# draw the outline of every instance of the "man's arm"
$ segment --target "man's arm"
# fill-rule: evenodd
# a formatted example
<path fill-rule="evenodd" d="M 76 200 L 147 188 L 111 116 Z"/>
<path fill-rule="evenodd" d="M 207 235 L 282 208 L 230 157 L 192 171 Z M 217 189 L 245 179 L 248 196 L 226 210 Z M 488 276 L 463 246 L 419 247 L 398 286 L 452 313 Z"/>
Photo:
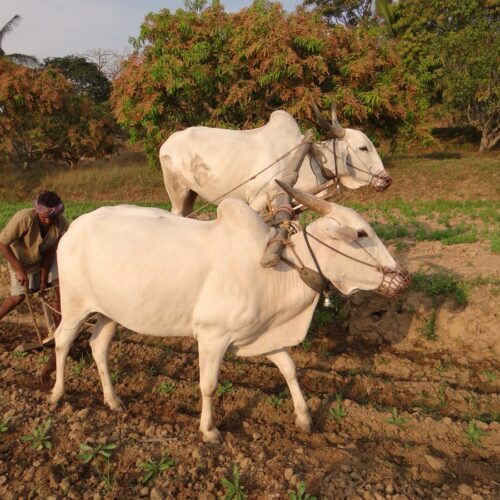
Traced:
<path fill-rule="evenodd" d="M 41 268 L 40 275 L 40 292 L 46 289 L 48 276 L 56 253 L 57 247 L 57 243 L 47 250 L 42 256 Z"/>
<path fill-rule="evenodd" d="M 23 287 L 25 284 L 27 279 L 27 275 L 26 271 L 23 266 L 16 257 L 9 246 L 4 244 L 5 243 L 0 242 L 0 251 L 6 259 L 12 266 L 15 272 L 18 281 Z"/>

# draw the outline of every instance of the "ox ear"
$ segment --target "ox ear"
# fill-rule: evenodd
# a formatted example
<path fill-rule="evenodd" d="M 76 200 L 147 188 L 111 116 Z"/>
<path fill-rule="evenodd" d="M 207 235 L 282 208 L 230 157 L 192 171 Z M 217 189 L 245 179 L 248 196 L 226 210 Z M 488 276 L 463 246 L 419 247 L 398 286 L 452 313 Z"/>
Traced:
<path fill-rule="evenodd" d="M 332 238 L 344 241 L 348 243 L 352 243 L 354 241 L 358 238 L 358 231 L 350 226 L 344 225 L 337 225 L 329 224 L 326 228 L 327 235 Z"/>

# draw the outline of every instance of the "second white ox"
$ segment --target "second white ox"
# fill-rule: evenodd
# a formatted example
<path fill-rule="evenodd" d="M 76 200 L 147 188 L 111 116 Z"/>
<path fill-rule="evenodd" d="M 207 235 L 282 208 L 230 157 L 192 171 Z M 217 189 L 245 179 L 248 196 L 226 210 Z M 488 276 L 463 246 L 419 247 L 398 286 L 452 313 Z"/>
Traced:
<path fill-rule="evenodd" d="M 86 317 L 93 312 L 98 314 L 97 324 L 89 341 L 102 383 L 105 402 L 113 409 L 121 409 L 122 405 L 113 388 L 108 368 L 107 353 L 117 322 L 138 333 L 155 336 L 193 336 L 198 343 L 202 406 L 200 428 L 205 442 L 218 442 L 221 436 L 212 419 L 212 398 L 217 386 L 220 365 L 227 349 L 241 356 L 265 355 L 278 367 L 287 382 L 294 404 L 297 426 L 304 431 L 310 431 L 311 419 L 297 379 L 295 366 L 286 348 L 298 344 L 305 338 L 319 295 L 301 280 L 298 272 L 284 262 L 271 269 L 261 268 L 259 260 L 269 240 L 275 234 L 247 204 L 238 199 L 226 199 L 218 208 L 216 221 L 203 222 L 179 217 L 158 209 L 123 206 L 101 208 L 76 220 L 61 240 L 58 251 L 62 306 L 62 320 L 55 334 L 57 369 L 51 401 L 56 402 L 64 395 L 64 372 L 68 351 Z M 284 258 L 315 270 L 315 258 L 323 274 L 345 295 L 360 290 L 375 290 L 392 297 L 408 285 L 408 275 L 394 260 L 369 225 L 355 211 L 291 190 L 299 201 L 320 211 L 323 216 L 308 226 L 306 235 L 298 233 L 291 237 L 295 252 L 285 249 Z"/>
<path fill-rule="evenodd" d="M 161 146 L 159 155 L 165 184 L 172 206 L 172 213 L 186 216 L 191 213 L 197 195 L 210 202 L 219 203 L 223 198 L 232 197 L 244 200 L 257 212 L 263 211 L 267 206 L 275 187 L 273 180 L 287 180 L 296 167 L 293 155 L 282 158 L 287 152 L 294 150 L 302 141 L 300 129 L 294 118 L 284 110 L 272 112 L 269 122 L 262 127 L 249 130 L 232 130 L 195 126 L 172 134 Z M 331 124 L 319 115 L 319 110 L 314 108 L 321 126 L 327 130 L 331 138 L 314 146 L 317 155 L 307 154 L 299 168 L 299 175 L 295 187 L 309 193 L 337 173 L 342 184 L 351 189 L 371 185 L 377 190 L 383 190 L 390 185 L 391 180 L 373 144 L 362 131 L 341 127 L 333 107 Z"/>

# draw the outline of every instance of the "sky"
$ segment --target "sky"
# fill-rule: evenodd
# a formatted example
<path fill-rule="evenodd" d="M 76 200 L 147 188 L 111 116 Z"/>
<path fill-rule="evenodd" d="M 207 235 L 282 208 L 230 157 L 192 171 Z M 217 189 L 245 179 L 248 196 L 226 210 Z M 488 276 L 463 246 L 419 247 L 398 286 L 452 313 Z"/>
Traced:
<path fill-rule="evenodd" d="M 140 26 L 147 13 L 167 8 L 174 13 L 177 8 L 184 8 L 184 0 L 0 0 L 0 29 L 15 15 L 21 16 L 21 21 L 3 38 L 2 47 L 6 54 L 19 53 L 36 56 L 41 60 L 47 57 L 57 57 L 84 53 L 92 49 L 111 49 L 121 52 L 129 46 L 128 41 L 129 37 L 136 37 L 139 33 Z M 234 12 L 251 5 L 252 0 L 220 0 L 227 12 Z M 280 0 L 286 11 L 293 11 L 301 0 Z"/>

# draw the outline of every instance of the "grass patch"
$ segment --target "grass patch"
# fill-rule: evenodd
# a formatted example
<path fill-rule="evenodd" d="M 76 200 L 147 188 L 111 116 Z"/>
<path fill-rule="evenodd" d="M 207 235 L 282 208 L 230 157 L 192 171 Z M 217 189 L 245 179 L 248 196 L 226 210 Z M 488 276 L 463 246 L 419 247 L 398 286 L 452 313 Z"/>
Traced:
<path fill-rule="evenodd" d="M 458 305 L 463 305 L 467 304 L 468 296 L 465 285 L 454 276 L 450 274 L 439 273 L 431 274 L 426 274 L 422 272 L 417 272 L 412 275 L 412 282 L 411 286 L 414 290 L 423 292 L 434 300 L 448 298 L 453 298 Z"/>

